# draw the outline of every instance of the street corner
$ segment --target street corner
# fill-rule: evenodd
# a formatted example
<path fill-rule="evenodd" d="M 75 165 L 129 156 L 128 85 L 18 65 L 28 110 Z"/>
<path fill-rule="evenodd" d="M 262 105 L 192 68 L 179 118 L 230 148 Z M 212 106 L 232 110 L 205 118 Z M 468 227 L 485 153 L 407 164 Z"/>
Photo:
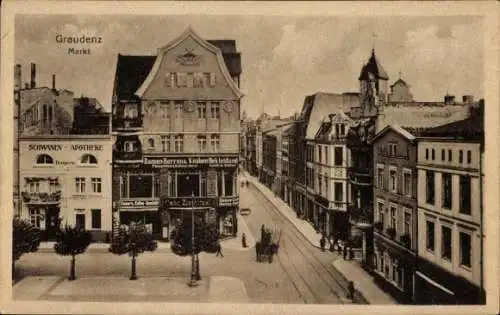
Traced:
<path fill-rule="evenodd" d="M 12 295 L 13 300 L 38 300 L 43 296 L 48 293 L 55 287 L 62 282 L 64 278 L 59 276 L 30 276 L 22 279 L 14 285 Z"/>
<path fill-rule="evenodd" d="M 218 303 L 249 303 L 250 301 L 244 282 L 239 278 L 224 276 L 212 276 L 210 279 L 208 301 Z"/>
<path fill-rule="evenodd" d="M 237 214 L 238 229 L 238 233 L 237 237 L 230 238 L 221 242 L 223 249 L 226 248 L 232 250 L 243 251 L 247 251 L 251 249 L 255 246 L 255 239 L 248 226 L 246 223 L 245 218 L 239 214 Z M 243 233 L 245 236 L 246 247 L 243 246 Z"/>

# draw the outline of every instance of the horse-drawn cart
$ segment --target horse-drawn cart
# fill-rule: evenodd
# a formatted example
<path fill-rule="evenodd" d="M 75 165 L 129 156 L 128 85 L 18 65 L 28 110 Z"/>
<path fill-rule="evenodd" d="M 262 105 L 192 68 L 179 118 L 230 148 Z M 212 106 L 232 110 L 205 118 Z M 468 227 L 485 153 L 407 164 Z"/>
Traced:
<path fill-rule="evenodd" d="M 263 229 L 261 239 L 260 241 L 256 242 L 255 249 L 256 247 L 256 261 L 258 262 L 267 261 L 272 264 L 274 254 L 277 254 L 279 248 L 279 244 L 281 236 L 281 232 L 276 226 L 273 230 L 269 229 Z"/>

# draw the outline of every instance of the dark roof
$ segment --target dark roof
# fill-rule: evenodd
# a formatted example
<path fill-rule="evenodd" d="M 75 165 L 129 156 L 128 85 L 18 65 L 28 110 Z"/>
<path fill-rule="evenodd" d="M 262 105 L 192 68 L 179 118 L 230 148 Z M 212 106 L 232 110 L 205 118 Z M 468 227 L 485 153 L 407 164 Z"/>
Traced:
<path fill-rule="evenodd" d="M 369 79 L 369 74 L 371 74 L 375 76 L 375 78 L 388 80 L 389 79 L 387 74 L 379 62 L 375 55 L 375 52 L 373 48 L 371 56 L 367 64 L 363 66 L 359 78 L 359 80 L 365 80 Z"/>
<path fill-rule="evenodd" d="M 327 138 L 332 128 L 332 124 L 330 121 L 326 121 L 322 123 L 316 135 L 316 138 L 320 139 Z"/>
<path fill-rule="evenodd" d="M 123 55 L 118 54 L 116 73 L 116 92 L 119 100 L 127 100 L 137 98 L 134 94 L 146 78 L 151 70 L 156 59 L 156 56 Z M 236 52 L 235 41 L 233 40 L 210 40 L 207 41 L 221 49 L 225 64 L 231 76 L 238 76 L 242 73 L 241 64 L 241 57 L 240 53 Z"/>
<path fill-rule="evenodd" d="M 469 117 L 469 118 L 428 129 L 420 134 L 420 136 L 425 137 L 453 137 L 458 139 L 477 140 L 481 139 L 484 133 L 484 117 L 480 115 L 473 115 Z"/>
<path fill-rule="evenodd" d="M 394 82 L 391 86 L 391 88 L 400 83 L 403 85 L 408 87 L 409 86 L 405 80 L 404 82 L 404 80 L 400 78 Z"/>

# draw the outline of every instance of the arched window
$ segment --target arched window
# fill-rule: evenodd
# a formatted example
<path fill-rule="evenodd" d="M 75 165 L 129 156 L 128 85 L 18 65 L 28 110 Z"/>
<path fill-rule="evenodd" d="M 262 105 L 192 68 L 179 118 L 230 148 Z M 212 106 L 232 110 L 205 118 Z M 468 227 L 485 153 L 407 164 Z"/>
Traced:
<path fill-rule="evenodd" d="M 53 164 L 54 162 L 52 157 L 46 154 L 42 154 L 38 155 L 36 162 L 38 164 Z"/>
<path fill-rule="evenodd" d="M 81 161 L 82 164 L 97 164 L 97 160 L 96 157 L 90 154 L 86 154 L 82 156 Z"/>
<path fill-rule="evenodd" d="M 147 140 L 149 141 L 148 142 L 149 148 L 154 148 L 154 140 L 155 139 L 151 138 Z"/>

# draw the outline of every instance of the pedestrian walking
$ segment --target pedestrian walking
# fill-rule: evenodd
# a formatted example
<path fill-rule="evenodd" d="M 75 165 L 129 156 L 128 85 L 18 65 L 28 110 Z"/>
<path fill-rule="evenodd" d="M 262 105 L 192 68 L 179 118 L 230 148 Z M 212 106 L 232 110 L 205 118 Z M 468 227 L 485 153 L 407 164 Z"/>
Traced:
<path fill-rule="evenodd" d="M 242 247 L 245 248 L 247 247 L 246 237 L 245 233 L 242 233 Z"/>
<path fill-rule="evenodd" d="M 221 256 L 222 259 L 224 257 L 222 251 L 221 245 L 222 244 L 218 243 L 217 248 L 216 257 Z"/>
<path fill-rule="evenodd" d="M 261 230 L 261 241 L 264 239 L 265 229 L 264 223 L 263 225 L 262 223 Z"/>
<path fill-rule="evenodd" d="M 349 281 L 348 288 L 348 294 L 349 294 L 348 298 L 352 300 L 354 300 L 354 294 L 355 290 L 354 283 L 353 281 Z"/>
<path fill-rule="evenodd" d="M 324 253 L 325 250 L 326 240 L 324 236 L 324 234 L 320 240 L 320 245 L 321 249 Z"/>

